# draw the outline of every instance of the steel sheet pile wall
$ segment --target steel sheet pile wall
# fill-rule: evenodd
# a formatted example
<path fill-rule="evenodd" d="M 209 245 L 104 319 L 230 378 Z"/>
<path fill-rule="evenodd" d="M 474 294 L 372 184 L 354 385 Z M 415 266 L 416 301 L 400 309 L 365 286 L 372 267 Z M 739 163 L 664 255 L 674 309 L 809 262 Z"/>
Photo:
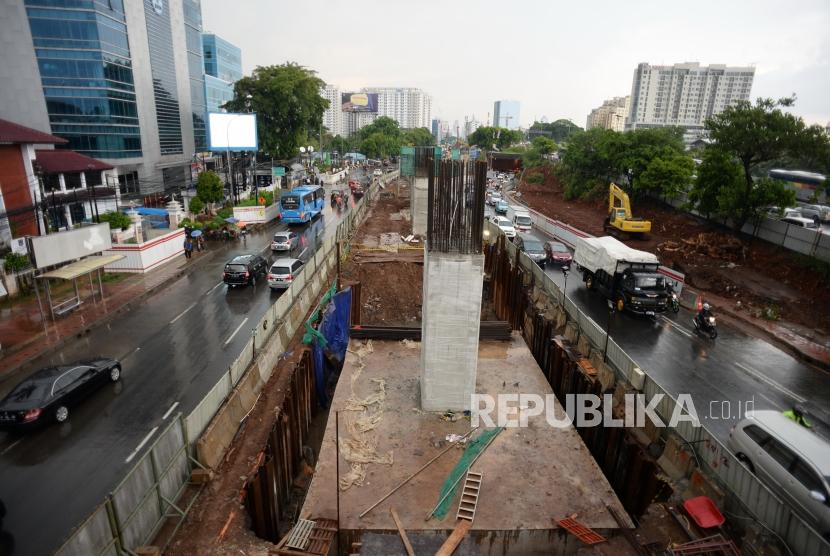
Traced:
<path fill-rule="evenodd" d="M 488 222 L 486 229 L 496 244 L 485 250 L 493 302 L 499 318 L 510 321 L 514 328 L 521 330 L 558 397 L 566 393 L 596 392 L 596 386 L 579 364 L 577 355 L 554 337 L 553 320 L 527 303 L 534 286 L 542 291 L 550 304 L 562 308 L 562 291 L 550 277 L 535 270 L 535 264 L 506 241 L 498 228 Z M 830 544 L 762 483 L 714 436 L 702 425 L 681 421 L 677 427 L 666 427 L 662 433 L 667 440 L 676 435 L 683 439 L 678 443 L 693 449 L 705 475 L 716 480 L 726 493 L 726 508 L 739 521 L 757 519 L 782 539 L 794 554 L 813 556 L 830 554 Z M 593 431 L 579 430 L 581 434 L 627 509 L 636 514 L 641 505 L 659 491 L 659 484 L 647 479 L 653 475 L 653 461 L 621 433 L 622 429 L 595 427 Z M 563 306 L 570 322 L 564 329 L 572 344 L 579 344 L 582 337 L 590 341 L 587 345 L 592 366 L 600 368 L 596 378 L 604 384 L 602 354 L 605 344 L 605 332 L 567 297 Z M 607 345 L 607 360 L 617 378 L 629 384 L 640 366 L 611 338 Z M 642 391 L 648 401 L 659 394 L 663 396 L 655 411 L 666 424 L 678 406 L 676 399 L 645 372 Z"/>
<path fill-rule="evenodd" d="M 318 408 L 315 392 L 314 368 L 310 350 L 304 348 L 300 361 L 292 371 L 289 385 L 264 450 L 258 459 L 259 463 L 256 474 L 245 484 L 245 504 L 250 516 L 254 531 L 259 537 L 276 543 L 286 531 L 280 528 L 281 523 L 291 524 L 297 516 L 292 513 L 300 508 L 291 506 L 292 486 L 296 477 L 301 473 L 302 448 L 306 443 L 310 423 Z"/>

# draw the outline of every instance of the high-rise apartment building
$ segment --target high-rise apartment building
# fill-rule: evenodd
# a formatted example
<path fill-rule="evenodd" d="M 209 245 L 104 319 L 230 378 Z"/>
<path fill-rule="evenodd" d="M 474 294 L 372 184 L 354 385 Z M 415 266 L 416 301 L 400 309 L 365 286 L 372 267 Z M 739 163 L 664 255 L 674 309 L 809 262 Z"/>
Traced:
<path fill-rule="evenodd" d="M 320 93 L 325 99 L 329 101 L 329 106 L 325 111 L 323 117 L 323 124 L 332 136 L 344 135 L 343 124 L 343 118 L 341 92 L 338 86 L 327 83 Z"/>
<path fill-rule="evenodd" d="M 587 119 L 586 125 L 586 129 L 601 128 L 622 132 L 625 128 L 625 122 L 629 112 L 629 107 L 630 95 L 623 97 L 615 97 L 609 100 L 604 101 L 601 106 L 592 110 Z"/>
<path fill-rule="evenodd" d="M 205 140 L 204 119 L 205 110 L 201 40 L 201 0 L 86 1 L 70 0 L 0 0 L 0 41 L 4 54 L 0 60 L 0 117 L 67 139 L 66 147 L 114 165 L 123 191 L 153 192 L 184 185 L 193 153 L 203 149 Z"/>
<path fill-rule="evenodd" d="M 501 127 L 514 130 L 520 128 L 520 102 L 511 100 L 500 100 L 494 102 L 493 127 Z"/>
<path fill-rule="evenodd" d="M 634 73 L 629 113 L 625 130 L 671 126 L 679 126 L 685 128 L 684 140 L 691 142 L 703 134 L 705 120 L 719 113 L 737 101 L 749 100 L 755 67 L 730 67 L 723 65 L 711 65 L 703 68 L 697 63 L 686 63 L 669 66 L 655 66 L 645 63 L 640 63 Z"/>
<path fill-rule="evenodd" d="M 342 114 L 342 128 L 345 135 L 351 135 L 363 127 L 370 124 L 378 117 L 385 116 L 396 120 L 401 128 L 405 129 L 421 127 L 431 129 L 431 97 L 420 89 L 411 88 L 367 87 L 360 90 L 364 93 L 373 93 L 378 95 L 377 112 L 351 112 Z"/>
<path fill-rule="evenodd" d="M 204 85 L 206 100 L 207 112 L 222 112 L 221 106 L 233 99 L 233 84 L 243 76 L 242 70 L 241 49 L 218 36 L 214 34 L 202 34 L 202 48 L 204 60 Z"/>

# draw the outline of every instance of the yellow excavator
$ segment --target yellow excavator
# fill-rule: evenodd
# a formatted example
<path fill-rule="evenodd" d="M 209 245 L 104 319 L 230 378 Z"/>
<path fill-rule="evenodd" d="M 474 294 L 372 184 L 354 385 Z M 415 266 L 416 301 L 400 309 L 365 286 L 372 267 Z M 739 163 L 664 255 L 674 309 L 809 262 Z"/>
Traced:
<path fill-rule="evenodd" d="M 633 217 L 629 197 L 625 191 L 614 183 L 611 183 L 609 187 L 609 214 L 605 221 L 604 226 L 607 233 L 625 238 L 632 236 L 642 237 L 651 231 L 651 221 Z"/>

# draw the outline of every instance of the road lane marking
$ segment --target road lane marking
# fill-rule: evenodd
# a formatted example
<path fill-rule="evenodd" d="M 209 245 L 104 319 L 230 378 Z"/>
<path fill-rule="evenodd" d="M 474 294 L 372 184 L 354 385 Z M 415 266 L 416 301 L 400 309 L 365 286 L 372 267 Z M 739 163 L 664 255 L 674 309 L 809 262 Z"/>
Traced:
<path fill-rule="evenodd" d="M 149 432 L 139 444 L 135 450 L 126 458 L 125 463 L 130 463 L 139 452 L 150 439 L 157 431 L 159 427 L 157 425 Z"/>
<path fill-rule="evenodd" d="M 166 421 L 167 418 L 179 404 L 179 402 L 175 402 L 167 411 L 163 416 L 162 419 Z"/>
<path fill-rule="evenodd" d="M 248 317 L 246 317 L 233 332 L 224 343 L 224 346 L 227 346 L 232 340 L 242 327 L 248 320 Z"/>
<path fill-rule="evenodd" d="M 1 452 L 0 451 L 0 456 L 4 455 L 11 450 L 23 440 L 23 438 L 20 438 L 8 446 Z"/>
<path fill-rule="evenodd" d="M 140 351 L 141 347 L 137 347 L 119 359 L 120 362 L 122 362 L 133 355 L 139 351 Z"/>
<path fill-rule="evenodd" d="M 758 371 L 740 363 L 736 362 L 735 365 L 757 379 L 765 383 L 781 393 L 792 398 L 800 403 L 804 403 L 806 399 L 796 394 L 777 382 L 767 377 Z"/>
<path fill-rule="evenodd" d="M 693 338 L 693 334 L 688 330 L 663 315 L 659 317 L 677 331 L 689 338 Z"/>
<path fill-rule="evenodd" d="M 205 295 L 209 295 L 211 293 L 223 284 L 225 282 L 220 281 L 219 283 L 214 286 L 214 287 L 207 291 Z"/>
<path fill-rule="evenodd" d="M 194 302 L 184 310 L 177 316 L 168 323 L 172 325 L 181 318 L 194 307 L 196 306 L 196 302 Z"/>

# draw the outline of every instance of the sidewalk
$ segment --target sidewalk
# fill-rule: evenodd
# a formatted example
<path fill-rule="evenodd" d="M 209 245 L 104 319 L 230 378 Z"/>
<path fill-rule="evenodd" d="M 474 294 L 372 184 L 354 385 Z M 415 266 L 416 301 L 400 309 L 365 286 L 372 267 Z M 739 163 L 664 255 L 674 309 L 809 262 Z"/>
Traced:
<path fill-rule="evenodd" d="M 35 294 L 23 301 L 15 300 L 10 308 L 0 310 L 0 382 L 24 363 L 62 345 L 70 339 L 81 336 L 93 328 L 107 322 L 121 312 L 128 310 L 134 305 L 178 278 L 204 265 L 222 250 L 218 244 L 202 252 L 193 252 L 193 259 L 187 260 L 183 254 L 148 274 L 131 274 L 121 280 L 111 283 L 103 282 L 104 296 L 103 300 L 97 291 L 98 283 L 95 279 L 96 294 L 93 299 L 88 279 L 84 277 L 77 279 L 83 303 L 78 309 L 53 321 L 49 314 L 44 292 L 41 290 L 45 322 L 42 318 Z"/>

